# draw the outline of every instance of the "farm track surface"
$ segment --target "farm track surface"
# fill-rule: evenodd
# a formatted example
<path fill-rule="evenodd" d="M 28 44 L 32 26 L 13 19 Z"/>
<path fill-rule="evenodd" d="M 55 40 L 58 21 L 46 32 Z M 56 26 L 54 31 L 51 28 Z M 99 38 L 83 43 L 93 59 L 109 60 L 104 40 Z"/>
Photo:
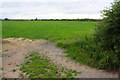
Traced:
<path fill-rule="evenodd" d="M 41 56 L 42 55 L 46 55 L 51 62 L 55 65 L 59 67 L 66 67 L 67 69 L 71 69 L 75 70 L 79 72 L 81 72 L 81 74 L 79 74 L 76 76 L 74 77 L 79 78 L 116 78 L 118 77 L 118 73 L 108 72 L 101 70 L 94 69 L 84 65 L 80 65 L 80 64 L 73 61 L 69 58 L 65 56 L 64 50 L 56 46 L 55 43 L 45 40 L 41 39 L 37 40 L 33 40 L 21 38 L 4 38 L 2 44 L 4 45 L 2 46 L 3 52 L 3 60 L 2 58 L 3 65 L 2 63 L 3 67 L 3 77 L 6 78 L 18 78 L 20 73 L 22 73 L 18 68 L 20 67 L 15 66 L 23 63 L 25 59 L 25 56 L 29 53 L 34 51 L 35 52 L 39 52 Z M 16 69 L 17 69 L 19 70 L 14 71 L 12 71 Z"/>

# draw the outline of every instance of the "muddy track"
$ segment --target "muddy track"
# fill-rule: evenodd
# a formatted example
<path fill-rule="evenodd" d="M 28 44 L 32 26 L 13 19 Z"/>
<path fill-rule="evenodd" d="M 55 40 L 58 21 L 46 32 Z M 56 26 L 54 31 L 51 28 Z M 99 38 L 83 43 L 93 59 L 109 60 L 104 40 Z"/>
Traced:
<path fill-rule="evenodd" d="M 38 52 L 42 55 L 46 55 L 51 62 L 52 62 L 59 67 L 66 67 L 67 69 L 71 69 L 75 70 L 79 72 L 81 72 L 81 74 L 79 74 L 76 76 L 74 77 L 79 78 L 116 78 L 118 77 L 118 73 L 106 72 L 106 71 L 94 69 L 84 65 L 80 65 L 80 64 L 73 61 L 69 58 L 64 56 L 67 55 L 64 52 L 64 50 L 58 47 L 52 42 L 45 40 L 42 39 L 38 40 L 34 40 L 34 41 L 32 40 L 20 38 L 5 38 L 7 39 L 3 39 L 3 77 L 8 78 L 18 78 L 20 73 L 22 72 L 18 70 L 14 72 L 13 70 L 19 68 L 15 66 L 18 65 L 24 62 L 25 56 L 29 53 L 33 51 Z"/>

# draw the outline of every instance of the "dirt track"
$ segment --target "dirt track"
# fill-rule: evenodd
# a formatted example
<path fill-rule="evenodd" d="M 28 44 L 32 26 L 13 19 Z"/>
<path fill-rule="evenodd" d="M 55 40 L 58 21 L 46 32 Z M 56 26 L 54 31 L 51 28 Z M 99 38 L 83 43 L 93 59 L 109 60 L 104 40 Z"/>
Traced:
<path fill-rule="evenodd" d="M 117 75 L 119 74 L 115 73 L 106 72 L 102 70 L 98 70 L 88 67 L 84 65 L 80 65 L 77 63 L 76 63 L 70 59 L 71 58 L 65 57 L 65 55 L 64 50 L 56 46 L 55 45 L 54 43 L 49 41 L 40 39 L 41 40 L 35 40 L 33 41 L 28 39 L 18 38 L 14 39 L 16 38 L 5 38 L 7 39 L 3 39 L 3 77 L 8 78 L 17 78 L 19 77 L 19 73 L 22 73 L 18 70 L 14 72 L 13 70 L 19 68 L 15 65 L 18 65 L 24 62 L 25 56 L 29 53 L 33 51 L 41 53 L 42 55 L 46 55 L 53 63 L 59 67 L 66 67 L 66 68 L 75 70 L 79 72 L 81 72 L 81 74 L 79 74 L 76 76 L 74 77 L 79 78 L 115 78 L 119 76 Z"/>

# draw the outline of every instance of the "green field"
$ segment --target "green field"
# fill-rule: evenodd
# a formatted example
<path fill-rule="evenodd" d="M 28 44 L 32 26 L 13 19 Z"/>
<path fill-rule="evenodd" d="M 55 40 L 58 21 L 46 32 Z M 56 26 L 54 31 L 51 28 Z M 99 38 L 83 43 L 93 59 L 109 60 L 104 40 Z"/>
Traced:
<path fill-rule="evenodd" d="M 90 62 L 91 64 L 92 59 L 86 52 L 82 51 L 81 52 L 81 47 L 82 43 L 84 45 L 84 39 L 85 41 L 87 35 L 87 37 L 91 37 L 95 31 L 94 32 L 95 26 L 97 22 L 83 21 L 4 21 L 2 22 L 3 32 L 3 38 L 13 37 L 16 38 L 20 37 L 32 39 L 47 39 L 47 40 L 55 42 L 57 45 L 65 49 L 65 52 L 69 54 L 67 55 L 76 61 L 81 62 L 79 63 L 89 65 Z M 82 39 L 82 42 L 81 41 Z"/>
<path fill-rule="evenodd" d="M 96 22 L 87 22 L 83 21 L 85 22 L 77 21 L 4 21 L 2 22 L 3 30 L 3 36 L 4 38 L 11 37 L 21 37 L 33 39 L 41 39 L 56 40 L 54 41 L 61 39 L 68 39 L 76 37 L 80 37 L 86 35 L 86 34 L 90 34 L 94 33 L 94 24 L 95 26 Z"/>

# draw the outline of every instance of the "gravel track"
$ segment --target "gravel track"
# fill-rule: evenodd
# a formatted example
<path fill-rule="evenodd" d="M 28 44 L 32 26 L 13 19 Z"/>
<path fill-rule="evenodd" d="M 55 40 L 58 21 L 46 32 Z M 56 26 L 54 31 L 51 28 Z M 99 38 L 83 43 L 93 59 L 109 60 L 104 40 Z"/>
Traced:
<path fill-rule="evenodd" d="M 28 53 L 33 52 L 33 51 L 38 52 L 42 55 L 46 55 L 50 61 L 54 63 L 56 66 L 61 67 L 66 67 L 67 69 L 71 69 L 75 70 L 79 72 L 81 72 L 81 74 L 79 74 L 76 76 L 74 77 L 79 78 L 116 78 L 118 77 L 118 73 L 108 72 L 107 72 L 103 70 L 99 70 L 92 68 L 89 67 L 84 65 L 80 65 L 80 64 L 73 61 L 69 58 L 65 56 L 64 50 L 56 46 L 55 43 L 45 40 L 41 39 L 37 40 L 33 40 L 21 38 L 7 38 L 3 39 L 3 62 L 2 60 L 3 64 L 3 77 L 8 78 L 18 78 L 20 73 L 23 73 L 19 70 L 16 70 L 15 72 L 12 70 L 20 68 L 16 66 L 16 65 L 22 64 L 24 62 L 25 58 L 25 57 Z"/>

